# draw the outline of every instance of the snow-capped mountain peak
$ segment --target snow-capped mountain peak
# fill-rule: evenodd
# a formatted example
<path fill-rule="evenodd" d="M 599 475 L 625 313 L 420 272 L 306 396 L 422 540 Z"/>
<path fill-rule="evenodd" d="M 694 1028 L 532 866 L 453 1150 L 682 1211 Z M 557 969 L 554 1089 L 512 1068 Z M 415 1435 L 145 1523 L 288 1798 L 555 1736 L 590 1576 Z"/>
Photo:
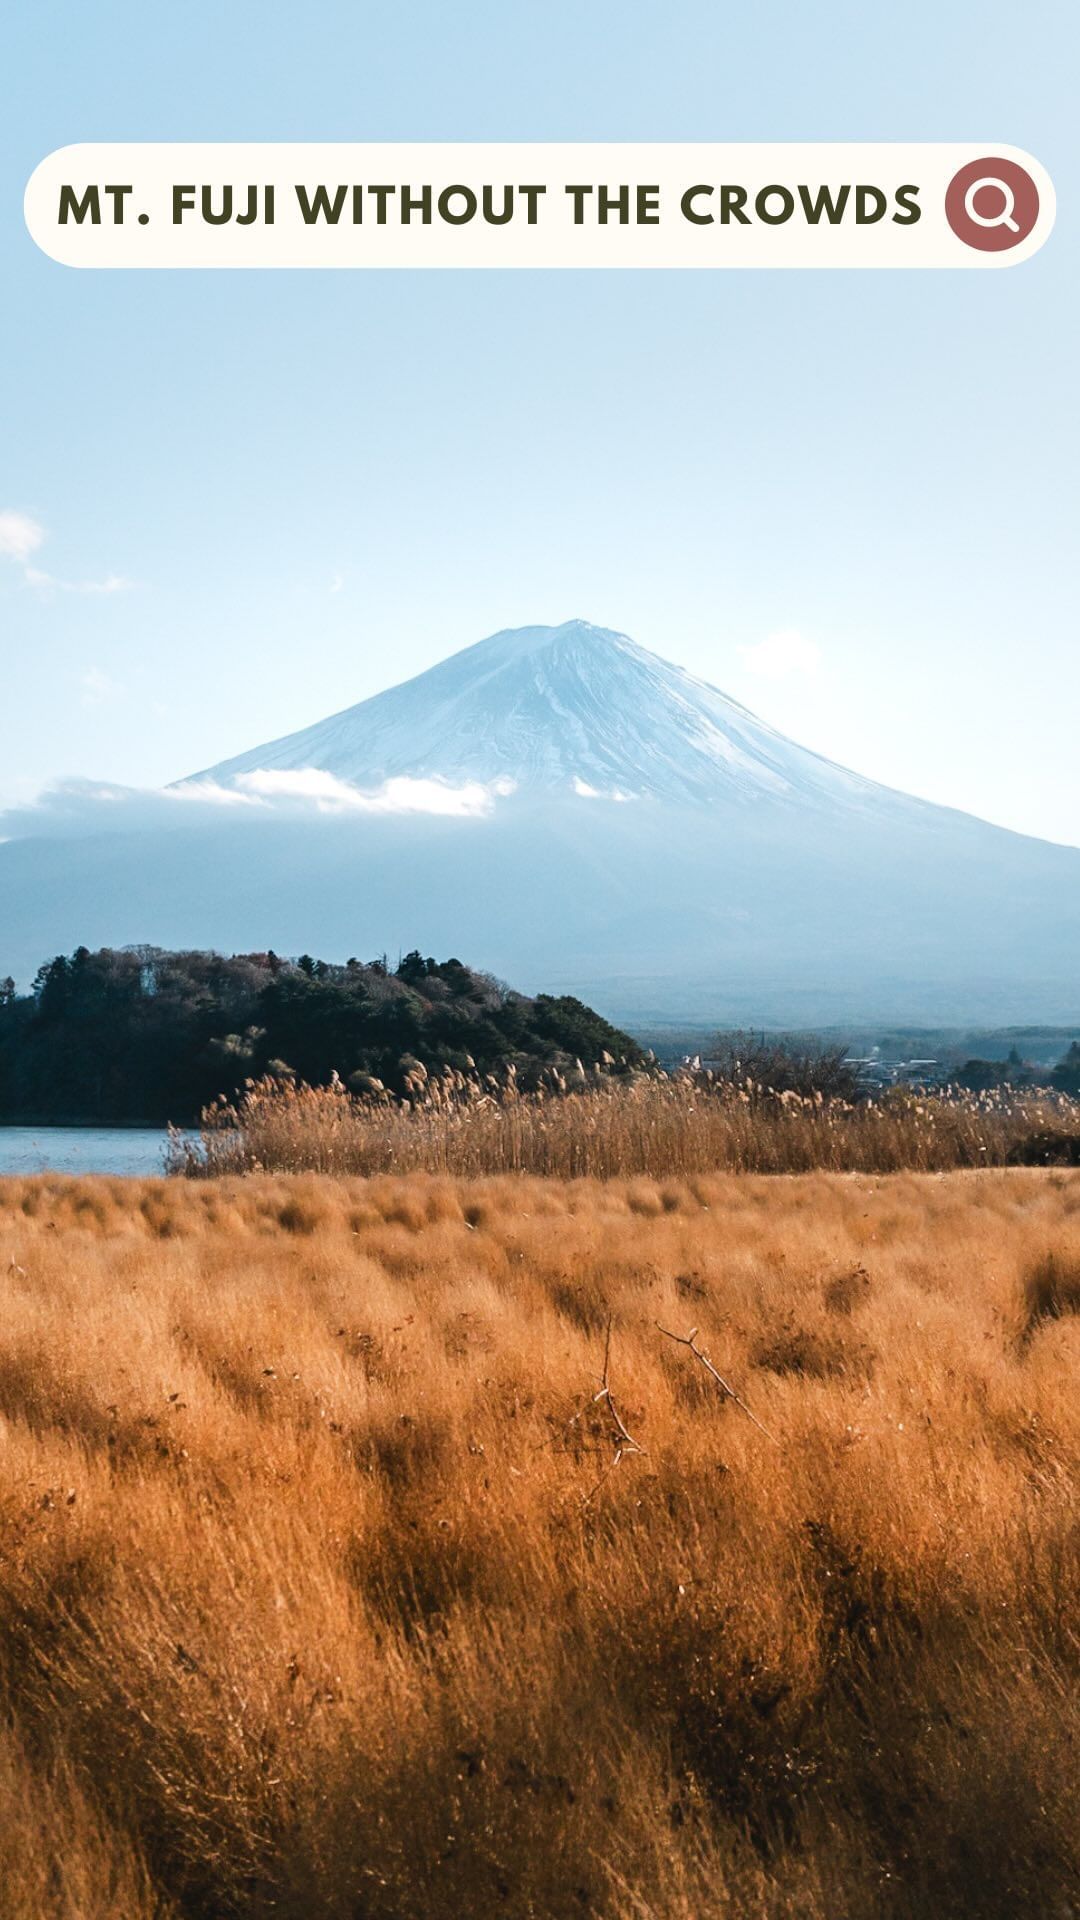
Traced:
<path fill-rule="evenodd" d="M 330 718 L 230 759 L 196 777 L 227 785 L 257 773 L 317 770 L 367 790 L 400 778 L 561 793 L 586 798 L 694 802 L 768 799 L 864 806 L 885 791 L 791 742 L 716 689 L 615 631 L 576 618 L 557 626 L 533 626 L 497 632 L 413 678 Z"/>

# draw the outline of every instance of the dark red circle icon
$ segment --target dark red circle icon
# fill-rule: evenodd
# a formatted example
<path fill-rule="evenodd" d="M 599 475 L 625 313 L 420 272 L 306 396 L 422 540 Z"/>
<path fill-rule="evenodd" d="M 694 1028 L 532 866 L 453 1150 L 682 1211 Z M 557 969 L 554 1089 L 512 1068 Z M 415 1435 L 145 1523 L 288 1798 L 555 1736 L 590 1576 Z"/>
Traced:
<path fill-rule="evenodd" d="M 1039 214 L 1039 196 L 1035 182 L 1025 169 L 1012 160 L 994 155 L 967 163 L 952 179 L 946 191 L 945 210 L 950 229 L 967 245 L 985 252 L 1004 251 L 1021 243 L 1034 230 Z"/>

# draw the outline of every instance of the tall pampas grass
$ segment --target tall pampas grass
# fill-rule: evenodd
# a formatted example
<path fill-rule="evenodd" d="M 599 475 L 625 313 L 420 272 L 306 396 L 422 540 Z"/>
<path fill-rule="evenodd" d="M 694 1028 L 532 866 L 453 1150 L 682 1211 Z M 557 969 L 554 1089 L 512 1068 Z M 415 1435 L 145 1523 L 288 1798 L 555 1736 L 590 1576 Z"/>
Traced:
<path fill-rule="evenodd" d="M 881 1097 L 855 1101 L 787 1091 L 704 1073 L 616 1073 L 603 1063 L 596 1071 L 551 1075 L 538 1091 L 522 1092 L 512 1069 L 499 1079 L 451 1070 L 430 1076 L 419 1064 L 409 1074 L 403 1096 L 393 1096 L 374 1081 L 355 1093 L 338 1081 L 319 1089 L 272 1076 L 251 1084 L 237 1102 L 221 1102 L 206 1111 L 196 1139 L 174 1133 L 169 1152 L 170 1171 L 191 1175 L 276 1171 L 358 1175 L 417 1170 L 472 1176 L 524 1172 L 563 1179 L 690 1176 L 717 1171 L 781 1173 L 812 1171 L 941 1171 L 1022 1163 L 1080 1163 L 1080 1103 L 1055 1094 L 890 1091 Z"/>

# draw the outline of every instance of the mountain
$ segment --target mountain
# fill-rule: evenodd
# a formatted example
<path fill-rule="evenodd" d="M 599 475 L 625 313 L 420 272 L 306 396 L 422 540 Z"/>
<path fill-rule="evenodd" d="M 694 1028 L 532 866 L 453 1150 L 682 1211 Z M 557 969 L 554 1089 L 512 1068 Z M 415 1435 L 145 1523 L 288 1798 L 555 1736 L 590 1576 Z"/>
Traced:
<path fill-rule="evenodd" d="M 194 776 L 228 784 L 255 773 L 317 770 L 368 789 L 399 778 L 432 778 L 454 785 L 469 781 L 539 792 L 685 803 L 734 803 L 742 807 L 777 798 L 801 805 L 860 808 L 901 799 L 791 742 L 716 689 L 616 632 L 577 619 L 558 626 L 501 631 L 415 677 L 319 723 L 244 753 Z"/>
<path fill-rule="evenodd" d="M 577 994 L 624 1027 L 674 1022 L 787 1024 L 1080 1022 L 1080 851 L 1024 837 L 876 785 L 796 745 L 715 689 L 612 631 L 575 621 L 498 633 L 413 679 L 320 723 L 211 767 L 157 796 L 58 799 L 51 809 L 0 825 L 0 973 L 21 973 L 60 948 L 132 943 L 367 957 L 412 949 L 485 967 L 527 990 Z"/>

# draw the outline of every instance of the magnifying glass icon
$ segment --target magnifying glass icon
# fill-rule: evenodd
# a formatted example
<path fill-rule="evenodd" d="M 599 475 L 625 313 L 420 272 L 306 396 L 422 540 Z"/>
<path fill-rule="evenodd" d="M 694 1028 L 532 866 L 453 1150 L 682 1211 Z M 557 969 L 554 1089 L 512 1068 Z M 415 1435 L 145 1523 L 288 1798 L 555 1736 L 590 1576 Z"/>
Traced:
<path fill-rule="evenodd" d="M 996 228 L 1004 226 L 1014 233 L 1020 233 L 1020 227 L 1014 216 L 1016 203 L 1014 191 L 1007 182 L 996 176 L 984 176 L 971 183 L 964 194 L 963 206 L 965 214 L 976 225 L 983 228 Z M 1000 211 L 990 215 L 981 214 L 974 205 L 976 197 L 985 188 L 992 188 L 1001 195 L 1002 203 Z"/>

